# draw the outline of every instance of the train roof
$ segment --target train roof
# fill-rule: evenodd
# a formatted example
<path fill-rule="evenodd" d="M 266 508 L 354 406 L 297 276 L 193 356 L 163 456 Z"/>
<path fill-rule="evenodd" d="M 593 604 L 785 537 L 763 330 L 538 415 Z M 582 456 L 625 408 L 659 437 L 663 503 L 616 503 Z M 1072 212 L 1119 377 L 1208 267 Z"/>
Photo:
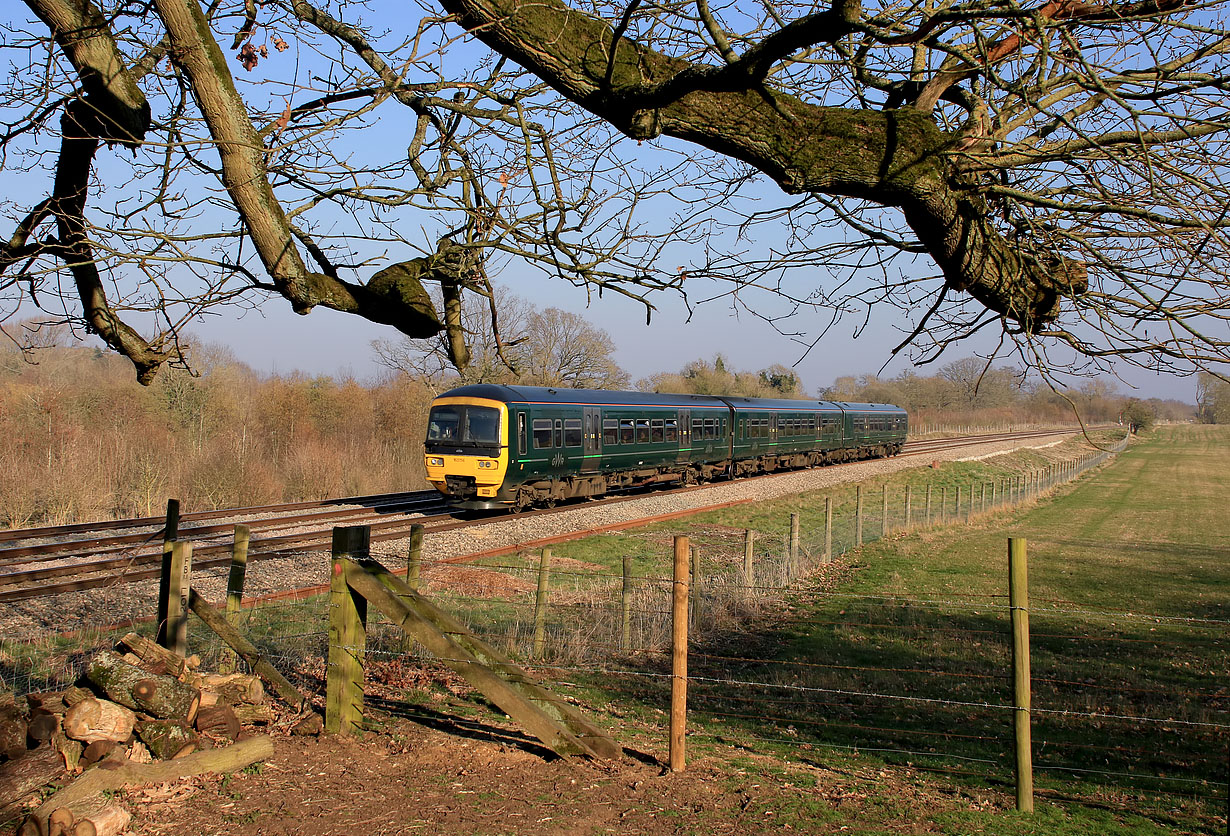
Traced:
<path fill-rule="evenodd" d="M 902 408 L 888 404 L 857 403 L 808 400 L 753 398 L 738 396 L 725 396 L 543 387 L 499 384 L 473 384 L 460 387 L 441 394 L 440 398 L 461 397 L 480 398 L 506 402 L 624 406 L 636 405 L 685 408 L 700 407 L 718 408 L 728 405 L 742 409 L 785 410 L 837 410 L 851 412 L 903 413 Z"/>

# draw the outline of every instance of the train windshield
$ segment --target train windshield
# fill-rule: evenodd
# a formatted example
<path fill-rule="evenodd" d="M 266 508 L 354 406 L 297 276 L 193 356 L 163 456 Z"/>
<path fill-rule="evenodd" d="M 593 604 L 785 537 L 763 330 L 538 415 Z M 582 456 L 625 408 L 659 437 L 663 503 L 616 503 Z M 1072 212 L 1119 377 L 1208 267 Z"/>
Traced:
<path fill-rule="evenodd" d="M 441 405 L 432 408 L 429 417 L 427 441 L 448 444 L 465 444 L 481 446 L 498 446 L 500 442 L 500 411 L 494 408 L 466 405 Z"/>

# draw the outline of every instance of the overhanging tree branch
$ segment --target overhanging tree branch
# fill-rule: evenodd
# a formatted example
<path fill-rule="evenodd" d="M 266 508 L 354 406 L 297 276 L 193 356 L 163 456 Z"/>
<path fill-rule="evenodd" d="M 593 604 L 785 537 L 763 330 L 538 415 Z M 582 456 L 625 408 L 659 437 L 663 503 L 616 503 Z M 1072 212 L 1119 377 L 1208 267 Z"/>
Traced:
<path fill-rule="evenodd" d="M 1087 280 L 1083 265 L 1053 252 L 1029 252 L 1003 238 L 987 219 L 988 209 L 975 183 L 964 178 L 949 155 L 954 139 L 937 128 L 929 115 L 910 110 L 879 112 L 817 105 L 777 92 L 770 104 L 751 84 L 725 89 L 693 81 L 726 74 L 731 64 L 714 70 L 699 68 L 626 39 L 613 39 L 610 25 L 556 0 L 526 4 L 511 0 L 440 0 L 477 38 L 535 71 L 559 91 L 639 140 L 665 135 L 687 140 L 754 165 L 789 193 L 811 192 L 862 199 L 898 208 L 941 269 L 949 286 L 969 293 L 989 308 L 1033 331 L 1060 315 L 1060 299 L 1083 293 Z M 808 19 L 807 36 L 789 42 L 795 47 L 817 39 L 817 25 Z M 837 5 L 828 13 L 834 21 L 848 21 L 851 11 Z M 614 58 L 602 53 L 613 42 Z"/>

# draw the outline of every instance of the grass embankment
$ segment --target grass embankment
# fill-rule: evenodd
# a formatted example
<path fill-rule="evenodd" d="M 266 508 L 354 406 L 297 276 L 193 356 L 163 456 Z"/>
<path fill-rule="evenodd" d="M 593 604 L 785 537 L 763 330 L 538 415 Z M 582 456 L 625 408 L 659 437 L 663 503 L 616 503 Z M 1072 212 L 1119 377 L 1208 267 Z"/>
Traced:
<path fill-rule="evenodd" d="M 891 536 L 852 552 L 788 595 L 788 607 L 760 615 L 754 627 L 707 634 L 691 656 L 692 749 L 714 755 L 732 745 L 774 758 L 826 766 L 871 760 L 903 767 L 909 774 L 965 788 L 988 788 L 1000 807 L 1011 802 L 1012 742 L 1006 547 L 1008 536 L 1027 538 L 1029 549 L 1034 705 L 1034 747 L 1040 811 L 1033 817 L 947 810 L 932 826 L 945 833 L 1209 832 L 1226 808 L 1225 724 L 1230 723 L 1230 697 L 1224 683 L 1229 668 L 1230 572 L 1224 545 L 1230 538 L 1224 499 L 1230 486 L 1230 431 L 1184 425 L 1163 430 L 1096 472 L 1034 505 L 979 517 L 970 524 Z M 614 568 L 619 556 L 632 553 L 643 575 L 663 574 L 671 533 L 689 533 L 711 565 L 734 565 L 742 558 L 742 541 L 729 529 L 750 528 L 780 536 L 792 509 L 804 512 L 804 530 L 815 531 L 823 512 L 823 495 L 722 511 L 616 538 L 606 537 L 560 546 L 557 554 Z M 890 478 L 890 495 L 912 483 L 916 521 L 926 483 L 949 486 L 949 503 L 962 485 L 996 480 L 1011 470 L 1037 466 L 1050 451 L 906 472 Z M 666 680 L 607 676 L 591 683 L 605 698 L 627 706 L 665 706 Z M 862 811 L 851 833 L 899 829 L 899 805 L 887 796 Z M 863 486 L 869 513 L 880 513 L 878 483 Z M 629 667 L 661 670 L 664 662 L 642 656 Z M 834 494 L 841 518 L 852 500 L 841 490 Z M 879 822 L 865 819 L 874 809 L 883 811 Z"/>

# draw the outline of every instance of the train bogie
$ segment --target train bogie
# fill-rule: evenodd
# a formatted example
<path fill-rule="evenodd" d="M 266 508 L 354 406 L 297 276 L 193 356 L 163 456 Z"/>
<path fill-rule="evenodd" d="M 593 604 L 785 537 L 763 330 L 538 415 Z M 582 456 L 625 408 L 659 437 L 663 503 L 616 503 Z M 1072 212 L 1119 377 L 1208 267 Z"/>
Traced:
<path fill-rule="evenodd" d="M 856 404 L 508 386 L 475 385 L 447 392 L 433 402 L 426 445 L 427 480 L 462 508 L 524 508 L 662 482 L 691 482 L 895 454 L 906 439 L 907 419 L 903 409 L 886 405 Z"/>

